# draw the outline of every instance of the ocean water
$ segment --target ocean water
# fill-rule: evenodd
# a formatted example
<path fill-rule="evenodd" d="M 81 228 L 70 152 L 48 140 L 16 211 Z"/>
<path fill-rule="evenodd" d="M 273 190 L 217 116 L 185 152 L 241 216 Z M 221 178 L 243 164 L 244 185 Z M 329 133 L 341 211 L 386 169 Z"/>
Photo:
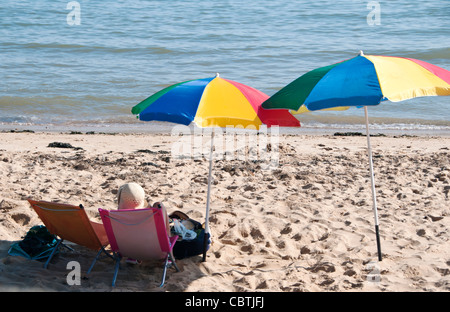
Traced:
<path fill-rule="evenodd" d="M 0 124 L 2 128 L 27 127 L 80 129 L 118 127 L 122 129 L 164 131 L 171 126 L 163 123 L 148 123 L 137 121 L 130 111 L 133 106 L 162 88 L 181 81 L 214 76 L 218 72 L 222 77 L 249 85 L 271 95 L 307 71 L 352 57 L 362 50 L 367 54 L 377 54 L 410 57 L 422 60 L 450 70 L 450 0 L 424 1 L 319 1 L 242 0 L 204 1 L 177 0 L 165 1 L 123 0 L 106 1 L 84 0 L 75 1 L 47 0 L 22 1 L 2 0 L 0 4 Z M 424 97 L 396 103 L 385 102 L 369 109 L 371 125 L 376 129 L 450 131 L 450 97 Z M 352 108 L 344 112 L 317 112 L 298 115 L 302 125 L 298 132 L 314 129 L 354 129 L 364 123 L 363 109 Z"/>

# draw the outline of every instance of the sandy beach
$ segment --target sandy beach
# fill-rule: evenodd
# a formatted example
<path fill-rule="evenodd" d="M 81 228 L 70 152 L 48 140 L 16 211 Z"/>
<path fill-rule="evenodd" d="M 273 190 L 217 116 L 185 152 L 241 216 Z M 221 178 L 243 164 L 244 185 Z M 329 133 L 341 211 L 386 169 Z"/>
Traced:
<path fill-rule="evenodd" d="M 153 134 L 19 133 L 2 132 L 0 136 L 0 291 L 92 291 L 247 292 L 390 291 L 450 291 L 450 285 L 450 156 L 450 137 L 414 136 L 373 136 L 372 143 L 383 261 L 377 262 L 366 136 L 305 135 L 283 135 L 279 137 L 277 166 L 269 168 L 260 160 L 214 159 L 210 223 L 213 240 L 206 262 L 201 262 L 201 256 L 178 260 L 181 272 L 169 270 L 165 287 L 159 288 L 161 268 L 145 262 L 139 265 L 122 265 L 115 288 L 111 287 L 113 265 L 111 260 L 105 259 L 97 263 L 89 278 L 82 278 L 81 285 L 67 285 L 67 262 L 78 261 L 84 274 L 95 255 L 91 250 L 72 244 L 73 251 L 62 251 L 45 270 L 41 262 L 8 255 L 10 245 L 20 240 L 32 226 L 43 224 L 27 202 L 27 198 L 83 205 L 91 219 L 99 221 L 98 208 L 116 209 L 118 187 L 125 182 L 137 182 L 146 190 L 149 202 L 162 201 L 169 211 L 180 210 L 202 223 L 205 215 L 208 163 L 207 159 L 177 158 L 170 151 L 179 138 L 166 134 Z M 67 143 L 68 148 L 48 147 L 53 142 Z"/>

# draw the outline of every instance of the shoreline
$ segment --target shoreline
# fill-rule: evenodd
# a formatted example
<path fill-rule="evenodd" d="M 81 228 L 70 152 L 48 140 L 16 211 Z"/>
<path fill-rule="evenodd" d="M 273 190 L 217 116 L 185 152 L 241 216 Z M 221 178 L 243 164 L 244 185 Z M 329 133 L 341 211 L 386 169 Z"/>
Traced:
<path fill-rule="evenodd" d="M 170 134 L 175 127 L 181 125 L 160 122 L 152 123 L 143 122 L 145 123 L 121 124 L 100 124 L 46 125 L 0 124 L 0 133 L 14 132 L 47 133 L 63 133 L 108 134 Z M 413 125 L 387 125 L 369 124 L 369 131 L 371 136 L 377 135 L 396 136 L 402 135 L 411 136 L 450 137 L 450 128 L 444 127 L 432 127 L 423 125 L 421 128 L 414 128 Z M 361 124 L 343 125 L 317 125 L 309 126 L 301 123 L 301 128 L 279 127 L 278 131 L 282 135 L 332 135 L 336 133 L 361 133 L 366 135 L 366 130 L 365 125 Z M 192 133 L 194 128 L 191 124 L 189 128 Z M 202 128 L 206 130 L 212 128 Z"/>

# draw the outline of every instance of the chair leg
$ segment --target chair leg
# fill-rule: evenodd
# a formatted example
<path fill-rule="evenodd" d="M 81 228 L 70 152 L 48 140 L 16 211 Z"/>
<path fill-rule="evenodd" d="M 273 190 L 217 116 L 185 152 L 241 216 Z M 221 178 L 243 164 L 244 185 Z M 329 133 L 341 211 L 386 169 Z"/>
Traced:
<path fill-rule="evenodd" d="M 86 274 L 87 276 L 90 273 L 94 266 L 96 262 L 99 258 L 102 251 L 102 248 L 97 254 L 92 263 Z"/>
<path fill-rule="evenodd" d="M 164 286 L 165 280 L 168 264 L 169 256 L 167 256 L 165 260 L 164 267 L 163 266 L 163 271 L 161 283 L 159 286 L 159 287 L 163 287 Z"/>
<path fill-rule="evenodd" d="M 44 268 L 47 269 L 49 263 L 60 246 L 60 244 L 61 244 L 63 240 L 62 239 L 58 239 L 58 241 L 56 245 L 53 249 L 50 255 L 44 265 Z"/>
<path fill-rule="evenodd" d="M 115 260 L 114 256 L 107 252 L 103 246 L 101 248 L 94 259 L 89 269 L 86 274 L 87 276 L 90 273 L 94 266 L 97 260 L 100 260 L 102 258 L 101 253 L 103 253 L 107 256 L 111 258 L 113 260 Z M 105 257 L 104 255 L 103 257 Z"/>
<path fill-rule="evenodd" d="M 104 254 L 113 260 L 115 259 L 113 254 L 108 253 L 104 247 L 102 247 L 101 250 L 103 253 L 106 253 Z"/>
<path fill-rule="evenodd" d="M 176 270 L 176 272 L 179 272 L 180 270 L 177 265 L 175 260 L 172 254 L 173 253 L 169 253 L 170 261 L 171 259 L 172 263 L 174 266 Z"/>
<path fill-rule="evenodd" d="M 64 247 L 70 251 L 74 251 L 74 249 L 69 246 L 65 245 L 67 244 L 61 243 L 61 246 Z"/>
<path fill-rule="evenodd" d="M 164 285 L 167 272 L 167 270 L 169 266 L 169 259 L 170 259 L 172 264 L 175 268 L 178 273 L 180 270 L 177 265 L 173 256 L 172 253 L 168 253 L 167 257 L 166 258 L 164 263 L 163 274 L 161 283 L 159 287 L 163 287 Z"/>
<path fill-rule="evenodd" d="M 119 255 L 116 259 L 115 270 L 113 278 L 112 286 L 115 287 L 115 285 L 118 273 L 119 270 L 121 257 Z"/>

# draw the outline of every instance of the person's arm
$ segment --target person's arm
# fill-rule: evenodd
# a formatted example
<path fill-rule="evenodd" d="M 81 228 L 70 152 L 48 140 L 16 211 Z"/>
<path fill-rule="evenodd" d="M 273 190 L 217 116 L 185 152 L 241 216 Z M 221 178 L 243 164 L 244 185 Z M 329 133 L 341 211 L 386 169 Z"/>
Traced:
<path fill-rule="evenodd" d="M 154 207 L 158 207 L 158 205 L 160 205 L 162 213 L 163 214 L 165 223 L 168 236 L 172 236 L 171 233 L 169 224 L 169 220 L 167 211 L 165 207 L 162 203 L 158 202 L 155 202 L 153 206 Z"/>

